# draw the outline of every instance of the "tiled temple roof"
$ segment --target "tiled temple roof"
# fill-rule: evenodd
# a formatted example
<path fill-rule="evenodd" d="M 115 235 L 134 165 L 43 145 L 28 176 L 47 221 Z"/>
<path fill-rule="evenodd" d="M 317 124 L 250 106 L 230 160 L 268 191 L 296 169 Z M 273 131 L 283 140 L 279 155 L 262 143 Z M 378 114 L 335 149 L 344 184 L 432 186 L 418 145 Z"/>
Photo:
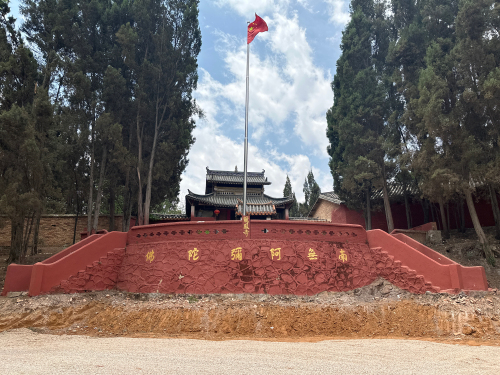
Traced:
<path fill-rule="evenodd" d="M 235 185 L 243 185 L 244 172 L 223 171 L 213 170 L 209 170 L 207 167 L 207 172 L 206 179 L 207 183 L 221 183 Z M 265 171 L 260 172 L 247 172 L 247 185 L 269 185 L 271 184 L 264 175 Z"/>
<path fill-rule="evenodd" d="M 390 198 L 396 197 L 400 197 L 404 196 L 404 189 L 402 185 L 396 184 L 388 184 L 387 189 L 388 187 L 388 194 Z M 383 199 L 383 189 L 379 189 L 378 191 L 372 192 L 371 199 Z M 419 193 L 418 189 L 414 186 L 407 186 L 407 194 L 410 195 L 418 195 Z"/>
<path fill-rule="evenodd" d="M 246 209 L 246 213 L 250 215 L 259 215 L 270 216 L 277 213 L 274 204 L 270 201 L 266 203 L 249 203 L 247 200 Z M 243 201 L 238 199 L 236 214 L 238 215 L 242 215 L 243 209 Z"/>
<path fill-rule="evenodd" d="M 336 204 L 341 204 L 342 202 L 338 196 L 332 191 L 330 192 L 320 193 L 318 199 L 322 199 Z"/>
<path fill-rule="evenodd" d="M 187 215 L 183 214 L 165 214 L 155 213 L 151 213 L 150 215 L 153 219 L 158 220 L 166 220 L 179 221 L 186 220 L 186 221 L 190 219 Z"/>
<path fill-rule="evenodd" d="M 325 200 L 332 203 L 339 205 L 342 203 L 342 202 L 338 196 L 332 191 L 330 192 L 320 193 L 320 194 L 317 199 L 313 206 L 310 210 L 308 214 L 308 218 L 310 216 L 312 212 L 316 209 L 320 201 L 321 200 Z"/>
<path fill-rule="evenodd" d="M 214 193 L 204 195 L 194 194 L 189 189 L 185 199 L 195 201 L 202 204 L 218 207 L 234 208 L 238 205 L 238 201 L 243 201 L 243 195 L 218 195 Z M 250 205 L 261 205 L 270 204 L 276 206 L 282 206 L 290 204 L 294 201 L 294 197 L 292 196 L 285 198 L 274 198 L 264 194 L 256 196 L 247 196 L 247 208 Z"/>

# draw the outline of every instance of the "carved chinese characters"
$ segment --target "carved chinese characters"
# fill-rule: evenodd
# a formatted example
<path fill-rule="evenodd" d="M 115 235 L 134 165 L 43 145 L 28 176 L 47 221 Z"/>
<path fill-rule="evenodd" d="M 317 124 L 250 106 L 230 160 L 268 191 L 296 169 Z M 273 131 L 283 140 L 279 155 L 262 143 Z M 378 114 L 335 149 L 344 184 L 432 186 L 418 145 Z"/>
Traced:
<path fill-rule="evenodd" d="M 199 250 L 196 248 L 195 248 L 191 250 L 188 250 L 188 260 L 193 261 L 197 261 L 199 258 Z"/>
<path fill-rule="evenodd" d="M 317 260 L 318 258 L 318 257 L 314 249 L 310 248 L 308 252 L 307 256 L 309 259 L 310 260 Z"/>
<path fill-rule="evenodd" d="M 231 250 L 231 260 L 234 261 L 241 261 L 243 258 L 242 248 L 241 247 L 237 247 L 237 248 Z"/>
<path fill-rule="evenodd" d="M 146 255 L 146 262 L 152 263 L 152 261 L 153 261 L 155 257 L 154 252 L 152 249 L 151 251 L 149 251 Z"/>
<path fill-rule="evenodd" d="M 248 216 L 244 216 L 243 219 L 243 233 L 247 238 L 250 232 L 250 217 Z"/>
<path fill-rule="evenodd" d="M 342 249 L 340 249 L 338 258 L 341 262 L 346 263 L 344 262 L 348 261 L 348 257 L 344 250 Z"/>
<path fill-rule="evenodd" d="M 281 260 L 281 248 L 277 248 L 273 249 L 270 249 L 271 259 L 274 260 Z"/>

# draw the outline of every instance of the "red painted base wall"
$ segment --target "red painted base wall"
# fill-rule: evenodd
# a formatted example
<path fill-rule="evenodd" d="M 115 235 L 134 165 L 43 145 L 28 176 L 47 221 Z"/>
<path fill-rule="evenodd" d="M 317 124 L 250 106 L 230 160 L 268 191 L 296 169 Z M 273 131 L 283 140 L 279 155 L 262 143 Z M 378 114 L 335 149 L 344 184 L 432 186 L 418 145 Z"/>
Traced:
<path fill-rule="evenodd" d="M 133 228 L 127 233 L 114 232 L 93 236 L 79 245 L 21 272 L 9 273 L 5 285 L 15 290 L 16 286 L 24 288 L 29 284 L 29 295 L 60 292 L 70 293 L 115 288 L 132 292 L 189 293 L 201 294 L 214 293 L 257 293 L 310 295 L 325 291 L 347 291 L 367 285 L 380 276 L 385 278 L 400 288 L 416 293 L 437 292 L 443 289 L 454 291 L 488 289 L 483 267 L 466 267 L 441 259 L 441 255 L 401 234 L 396 237 L 379 230 L 366 232 L 361 226 L 303 222 L 257 220 L 248 222 L 230 221 L 192 222 L 151 225 Z"/>

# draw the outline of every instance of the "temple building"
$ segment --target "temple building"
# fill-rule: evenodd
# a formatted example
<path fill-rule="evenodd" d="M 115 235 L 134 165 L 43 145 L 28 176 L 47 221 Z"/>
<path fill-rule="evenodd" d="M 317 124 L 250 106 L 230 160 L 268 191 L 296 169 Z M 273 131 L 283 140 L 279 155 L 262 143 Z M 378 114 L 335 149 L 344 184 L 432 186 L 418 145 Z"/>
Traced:
<path fill-rule="evenodd" d="M 240 220 L 243 209 L 243 186 L 244 172 L 210 170 L 207 166 L 205 194 L 197 194 L 188 190 L 186 197 L 186 215 L 192 220 Z M 246 211 L 252 219 L 270 220 L 274 219 L 289 220 L 289 210 L 294 201 L 294 197 L 274 198 L 264 194 L 265 186 L 271 184 L 264 175 L 265 171 L 260 172 L 247 172 L 247 202 Z"/>

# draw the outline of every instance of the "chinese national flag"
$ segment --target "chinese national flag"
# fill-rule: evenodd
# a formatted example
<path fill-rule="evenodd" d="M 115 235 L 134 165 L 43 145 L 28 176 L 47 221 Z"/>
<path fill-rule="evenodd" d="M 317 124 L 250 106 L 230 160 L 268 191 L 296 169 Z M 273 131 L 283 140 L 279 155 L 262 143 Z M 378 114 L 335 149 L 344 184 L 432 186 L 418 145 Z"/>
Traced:
<path fill-rule="evenodd" d="M 255 37 L 259 32 L 263 32 L 268 31 L 268 27 L 265 21 L 260 17 L 256 14 L 255 13 L 256 18 L 254 22 L 253 22 L 248 25 L 248 29 L 247 44 L 251 43 Z"/>

